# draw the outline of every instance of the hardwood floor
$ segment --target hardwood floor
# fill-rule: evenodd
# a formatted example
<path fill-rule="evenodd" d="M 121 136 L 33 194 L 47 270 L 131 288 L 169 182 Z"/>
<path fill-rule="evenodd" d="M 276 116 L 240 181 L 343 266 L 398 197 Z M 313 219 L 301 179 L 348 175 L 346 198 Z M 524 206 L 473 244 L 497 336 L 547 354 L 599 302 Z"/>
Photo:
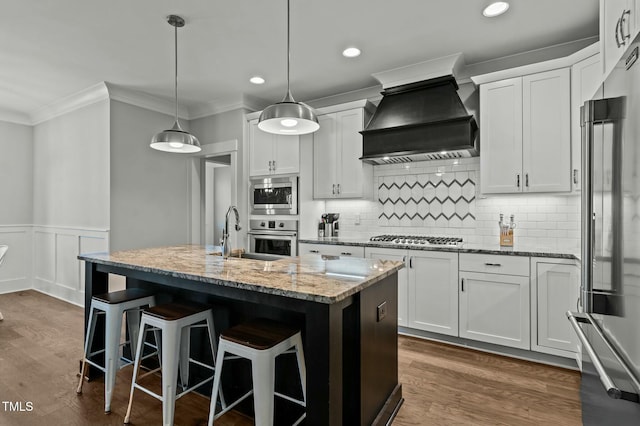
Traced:
<path fill-rule="evenodd" d="M 562 369 L 403 336 L 399 337 L 399 371 L 405 402 L 393 424 L 397 426 L 428 425 L 580 425 L 579 373 Z M 0 309 L 6 319 L 0 323 L 0 425 L 30 426 L 39 424 L 52 425 L 121 425 L 126 411 L 132 369 L 128 367 L 118 373 L 111 414 L 104 415 L 104 385 L 102 380 L 85 383 L 82 396 L 76 394 L 78 363 L 82 350 L 83 309 L 31 290 L 0 295 Z M 188 394 L 176 403 L 176 425 L 206 425 L 209 399 L 196 394 Z M 142 392 L 136 392 L 131 420 L 133 425 L 161 425 L 161 403 Z M 215 423 L 221 426 L 241 426 L 253 424 L 252 420 L 231 411 Z M 21 402 L 23 411 L 11 411 L 8 404 L 1 401 Z M 27 402 L 32 404 L 33 410 L 29 412 Z"/>

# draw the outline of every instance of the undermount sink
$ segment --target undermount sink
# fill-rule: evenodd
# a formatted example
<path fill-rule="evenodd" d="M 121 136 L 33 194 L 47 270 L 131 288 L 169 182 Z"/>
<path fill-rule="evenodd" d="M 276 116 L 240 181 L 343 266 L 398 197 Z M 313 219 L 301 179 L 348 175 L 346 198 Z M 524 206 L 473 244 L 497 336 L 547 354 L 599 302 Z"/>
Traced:
<path fill-rule="evenodd" d="M 274 255 L 259 253 L 243 253 L 241 256 L 242 259 L 263 260 L 261 261 L 275 261 L 280 260 L 284 258 L 283 256 Z"/>

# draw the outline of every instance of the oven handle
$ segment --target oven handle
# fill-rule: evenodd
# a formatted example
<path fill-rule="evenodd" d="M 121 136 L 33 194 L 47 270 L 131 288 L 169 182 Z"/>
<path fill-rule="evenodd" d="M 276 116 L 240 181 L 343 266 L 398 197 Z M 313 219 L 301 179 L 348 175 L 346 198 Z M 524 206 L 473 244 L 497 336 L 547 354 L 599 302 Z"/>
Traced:
<path fill-rule="evenodd" d="M 254 189 L 262 189 L 277 188 L 281 188 L 292 187 L 291 183 L 257 183 L 252 185 L 253 190 Z"/>
<path fill-rule="evenodd" d="M 279 237 L 277 236 L 285 237 L 295 237 L 297 236 L 297 232 L 289 231 L 267 231 L 269 230 L 252 231 L 251 230 L 247 232 L 248 235 L 261 236 Z"/>

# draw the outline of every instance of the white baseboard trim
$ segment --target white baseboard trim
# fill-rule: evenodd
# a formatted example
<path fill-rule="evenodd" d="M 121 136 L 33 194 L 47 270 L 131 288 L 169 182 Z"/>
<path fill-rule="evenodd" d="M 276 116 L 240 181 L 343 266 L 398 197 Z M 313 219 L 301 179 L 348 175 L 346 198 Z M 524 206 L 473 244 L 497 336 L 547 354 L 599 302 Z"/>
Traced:
<path fill-rule="evenodd" d="M 12 293 L 20 291 L 33 289 L 32 284 L 28 278 L 24 277 L 20 278 L 12 279 L 0 281 L 0 294 Z"/>
<path fill-rule="evenodd" d="M 33 289 L 49 296 L 59 299 L 77 306 L 84 307 L 84 293 L 78 291 L 49 281 L 36 278 L 34 278 L 34 284 Z"/>

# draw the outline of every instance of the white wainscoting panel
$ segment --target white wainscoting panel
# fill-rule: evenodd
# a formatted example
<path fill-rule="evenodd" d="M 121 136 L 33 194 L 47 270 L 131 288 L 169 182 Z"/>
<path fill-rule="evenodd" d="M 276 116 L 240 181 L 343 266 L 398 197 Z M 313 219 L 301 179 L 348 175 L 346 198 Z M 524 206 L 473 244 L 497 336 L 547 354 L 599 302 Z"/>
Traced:
<path fill-rule="evenodd" d="M 72 303 L 80 305 L 84 305 L 84 262 L 78 261 L 77 256 L 81 253 L 104 252 L 109 250 L 109 236 L 107 230 L 34 226 L 34 240 L 35 270 L 33 287 L 37 290 Z"/>
<path fill-rule="evenodd" d="M 32 242 L 31 244 L 32 237 L 31 226 L 21 225 L 6 225 L 0 226 L 0 245 L 8 245 L 9 249 L 6 255 L 3 263 L 0 267 L 0 293 L 8 293 L 32 288 L 31 278 L 32 258 L 31 252 Z"/>

